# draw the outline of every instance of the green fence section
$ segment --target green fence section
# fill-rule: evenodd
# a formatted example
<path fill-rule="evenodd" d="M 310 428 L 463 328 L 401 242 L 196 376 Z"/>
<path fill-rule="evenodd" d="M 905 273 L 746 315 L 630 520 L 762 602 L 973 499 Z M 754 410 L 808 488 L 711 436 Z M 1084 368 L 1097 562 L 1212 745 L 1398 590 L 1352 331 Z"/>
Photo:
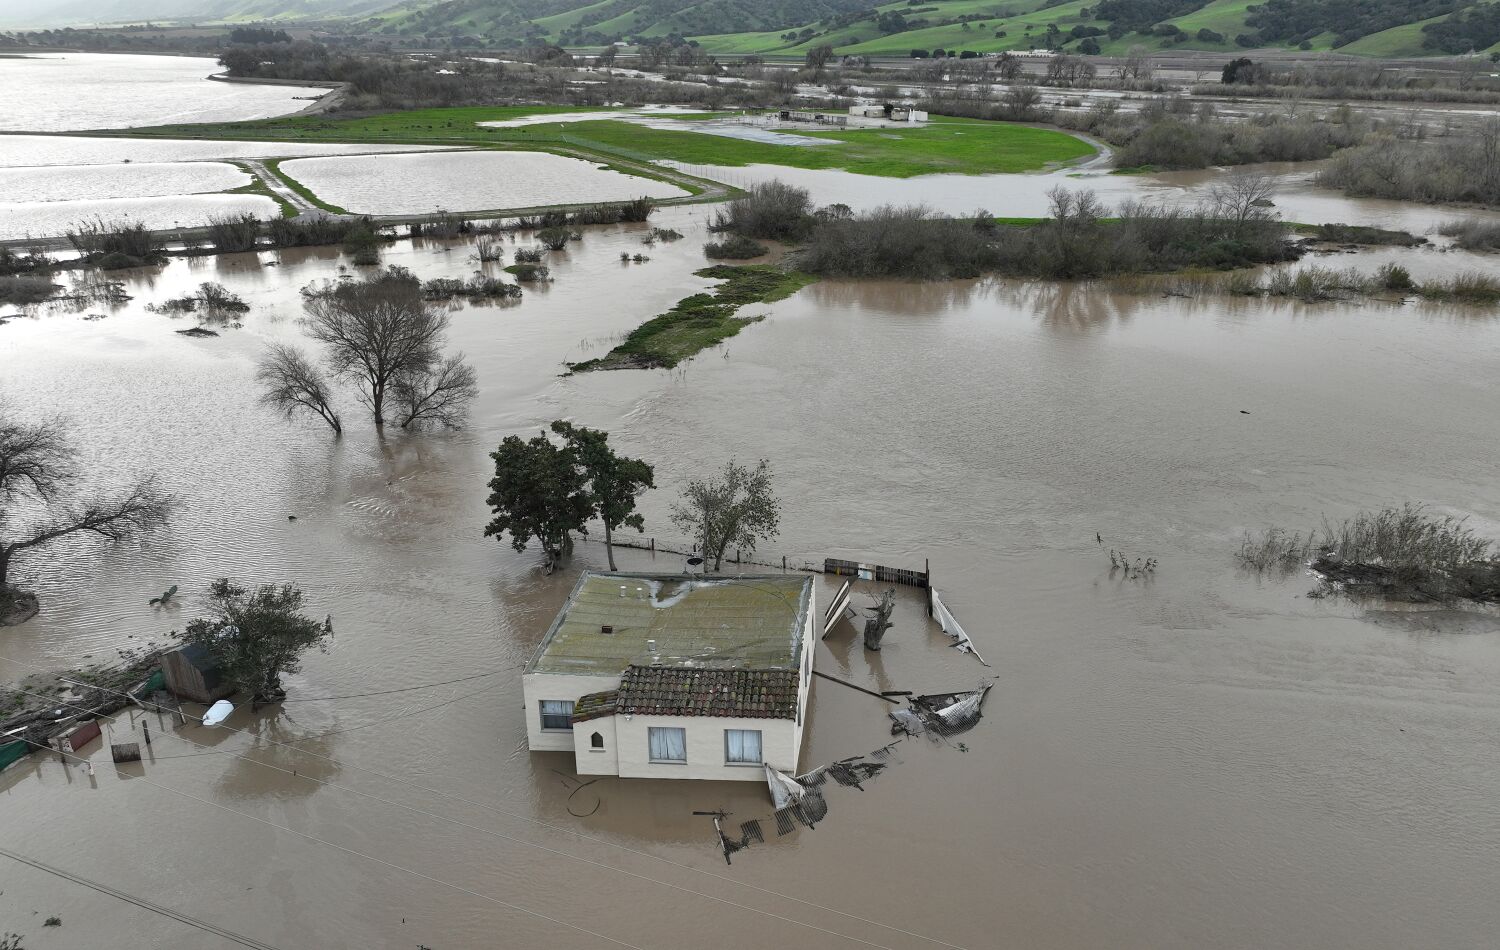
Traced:
<path fill-rule="evenodd" d="M 138 697 L 148 697 L 155 692 L 165 688 L 165 682 L 164 671 L 161 669 L 157 669 L 141 688 L 135 692 Z"/>
<path fill-rule="evenodd" d="M 0 745 L 0 769 L 3 769 L 26 755 L 29 747 L 25 741 L 15 741 L 4 745 Z"/>

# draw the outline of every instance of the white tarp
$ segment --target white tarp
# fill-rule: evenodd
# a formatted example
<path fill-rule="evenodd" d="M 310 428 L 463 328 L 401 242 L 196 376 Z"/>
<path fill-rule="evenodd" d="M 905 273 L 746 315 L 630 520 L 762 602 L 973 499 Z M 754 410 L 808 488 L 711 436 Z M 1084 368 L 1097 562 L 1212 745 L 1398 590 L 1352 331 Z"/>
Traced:
<path fill-rule="evenodd" d="M 801 800 L 805 792 L 804 787 L 792 778 L 777 771 L 768 765 L 764 766 L 769 789 L 775 808 L 779 810 Z"/>
<path fill-rule="evenodd" d="M 209 708 L 202 721 L 205 726 L 216 726 L 224 721 L 233 712 L 234 706 L 227 700 L 219 700 Z"/>
<path fill-rule="evenodd" d="M 932 587 L 930 594 L 934 617 L 944 632 L 955 640 L 954 646 L 964 652 L 972 654 L 984 665 L 990 666 L 978 653 L 972 641 L 953 615 L 942 602 L 936 589 Z"/>

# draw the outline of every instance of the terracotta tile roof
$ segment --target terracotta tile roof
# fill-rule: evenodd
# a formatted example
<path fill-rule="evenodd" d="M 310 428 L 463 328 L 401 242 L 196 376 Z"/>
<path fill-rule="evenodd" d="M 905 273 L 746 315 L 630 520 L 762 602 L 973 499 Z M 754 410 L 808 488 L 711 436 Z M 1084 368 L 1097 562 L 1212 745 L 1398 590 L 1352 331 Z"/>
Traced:
<path fill-rule="evenodd" d="M 571 722 L 575 724 L 616 714 L 618 692 L 617 689 L 582 695 L 575 703 Z"/>
<path fill-rule="evenodd" d="M 618 691 L 617 711 L 624 714 L 796 719 L 799 671 L 780 669 L 720 669 L 646 666 L 632 665 L 625 672 Z"/>

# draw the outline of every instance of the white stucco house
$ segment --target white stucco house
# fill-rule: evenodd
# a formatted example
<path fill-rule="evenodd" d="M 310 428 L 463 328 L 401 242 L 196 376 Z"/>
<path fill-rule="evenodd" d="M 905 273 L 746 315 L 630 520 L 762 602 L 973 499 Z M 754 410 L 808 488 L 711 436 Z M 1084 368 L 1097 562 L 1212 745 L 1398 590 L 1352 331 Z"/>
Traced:
<path fill-rule="evenodd" d="M 572 752 L 578 774 L 634 777 L 764 781 L 764 766 L 795 775 L 801 748 L 813 653 L 814 589 L 812 577 L 789 575 L 742 575 L 719 577 L 588 572 L 582 575 L 525 669 L 522 680 L 530 750 Z"/>

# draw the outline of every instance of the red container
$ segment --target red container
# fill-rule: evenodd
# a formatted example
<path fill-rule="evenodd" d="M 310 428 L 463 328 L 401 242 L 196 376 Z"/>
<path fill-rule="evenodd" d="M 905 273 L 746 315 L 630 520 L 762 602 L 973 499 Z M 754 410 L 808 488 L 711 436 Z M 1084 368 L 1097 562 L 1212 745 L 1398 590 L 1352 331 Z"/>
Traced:
<path fill-rule="evenodd" d="M 98 719 L 79 724 L 57 739 L 60 750 L 66 753 L 77 753 L 87 744 L 100 736 L 101 730 Z"/>

